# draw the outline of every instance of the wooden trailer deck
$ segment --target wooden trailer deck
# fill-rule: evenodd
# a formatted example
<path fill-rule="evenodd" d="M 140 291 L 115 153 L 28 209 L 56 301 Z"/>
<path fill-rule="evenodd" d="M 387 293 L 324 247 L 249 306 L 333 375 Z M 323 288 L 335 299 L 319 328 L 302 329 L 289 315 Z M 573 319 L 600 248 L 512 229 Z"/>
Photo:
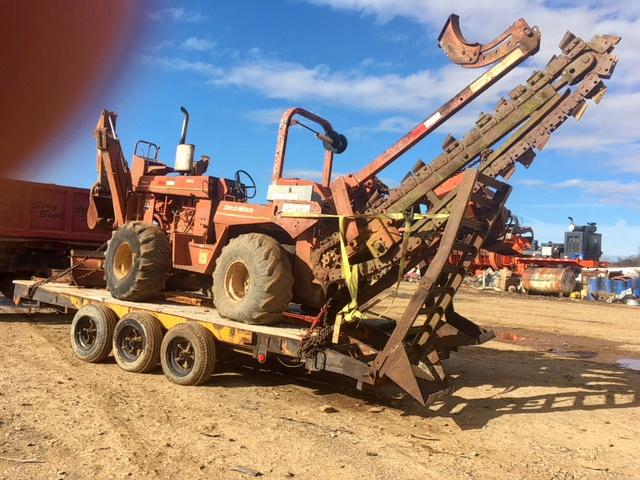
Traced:
<path fill-rule="evenodd" d="M 120 317 L 132 312 L 145 312 L 154 315 L 167 330 L 178 324 L 190 321 L 196 321 L 212 332 L 218 341 L 225 343 L 244 350 L 253 350 L 258 343 L 258 336 L 276 337 L 284 341 L 279 342 L 282 348 L 279 353 L 291 356 L 297 355 L 295 348 L 302 340 L 307 331 L 306 327 L 284 322 L 278 325 L 251 325 L 222 317 L 213 306 L 190 305 L 163 300 L 152 302 L 132 302 L 114 299 L 106 289 L 78 287 L 66 284 L 54 283 L 47 283 L 37 289 L 31 300 L 44 306 L 51 305 L 72 310 L 78 310 L 88 304 L 104 305 L 111 309 Z M 18 302 L 29 298 L 29 289 L 36 282 L 24 280 L 15 280 L 14 301 Z"/>

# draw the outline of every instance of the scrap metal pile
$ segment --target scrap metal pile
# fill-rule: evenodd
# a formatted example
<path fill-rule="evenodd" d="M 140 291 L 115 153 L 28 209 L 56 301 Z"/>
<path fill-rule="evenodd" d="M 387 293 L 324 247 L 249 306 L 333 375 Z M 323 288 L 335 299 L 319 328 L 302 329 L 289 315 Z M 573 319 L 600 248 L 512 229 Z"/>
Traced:
<path fill-rule="evenodd" d="M 512 187 L 506 183 L 519 164 L 528 168 L 555 130 L 570 117 L 582 118 L 589 99 L 598 104 L 607 90 L 603 81 L 609 79 L 618 60 L 612 53 L 620 37 L 605 34 L 585 41 L 567 32 L 560 43 L 560 53 L 499 101 L 493 112 L 480 115 L 475 126 L 460 140 L 448 135 L 441 154 L 428 163 L 418 162 L 397 188 L 389 189 L 376 175 L 539 49 L 540 31 L 520 19 L 493 41 L 484 45 L 468 43 L 461 35 L 457 16 L 451 15 L 440 36 L 440 46 L 453 62 L 469 69 L 494 65 L 362 170 L 332 180 L 333 155 L 345 151 L 348 142 L 326 120 L 299 107 L 285 111 L 280 124 L 273 175 L 267 204 L 247 204 L 248 190 L 238 171 L 234 180 L 203 176 L 209 157 L 193 165 L 193 146 L 186 144 L 186 119 L 175 169 L 158 162 L 156 145 L 154 156 L 136 152 L 130 172 L 115 132 L 115 113 L 103 112 L 97 129 L 99 181 L 92 190 L 89 225 L 116 230 L 107 252 L 105 268 L 108 288 L 117 298 L 139 300 L 163 287 L 172 270 L 214 276 L 214 301 L 221 315 L 247 322 L 274 323 L 292 299 L 303 311 L 283 315 L 313 322 L 308 335 L 300 347 L 299 357 L 310 370 L 332 370 L 356 378 L 359 385 L 375 384 L 386 376 L 422 403 L 432 402 L 449 387 L 440 361 L 460 345 L 480 343 L 493 335 L 453 311 L 453 297 L 479 251 L 501 243 L 510 214 L 504 207 Z M 288 131 L 297 124 L 314 132 L 326 148 L 322 182 L 283 177 Z M 422 275 L 415 292 L 399 318 L 386 318 L 375 306 L 394 293 L 394 287 L 406 272 L 418 266 Z M 255 280 L 248 251 L 267 262 Z M 301 122 L 301 117 L 315 123 L 324 131 L 319 133 Z M 138 243 L 152 245 L 154 249 L 136 251 Z M 291 258 L 278 245 L 288 245 Z"/>

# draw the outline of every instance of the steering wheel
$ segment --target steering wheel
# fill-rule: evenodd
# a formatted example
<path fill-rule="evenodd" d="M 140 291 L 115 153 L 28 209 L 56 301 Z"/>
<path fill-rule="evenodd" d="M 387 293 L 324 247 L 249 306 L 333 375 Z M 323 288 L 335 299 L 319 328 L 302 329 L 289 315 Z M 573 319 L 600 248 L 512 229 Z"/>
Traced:
<path fill-rule="evenodd" d="M 250 199 L 254 198 L 257 192 L 256 184 L 254 180 L 250 174 L 244 170 L 237 170 L 235 174 L 234 180 L 236 184 L 236 188 L 241 191 L 246 199 Z M 241 174 L 247 177 L 248 181 L 250 181 L 250 185 L 246 182 L 241 181 Z M 250 196 L 249 191 L 251 194 Z"/>

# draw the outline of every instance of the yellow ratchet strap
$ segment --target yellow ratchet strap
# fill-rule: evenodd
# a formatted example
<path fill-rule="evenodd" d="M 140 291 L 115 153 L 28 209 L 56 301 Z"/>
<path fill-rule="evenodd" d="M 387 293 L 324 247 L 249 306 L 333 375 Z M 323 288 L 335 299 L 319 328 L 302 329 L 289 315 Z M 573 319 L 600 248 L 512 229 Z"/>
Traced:
<path fill-rule="evenodd" d="M 401 212 L 395 213 L 365 214 L 341 215 L 336 214 L 280 212 L 280 216 L 291 218 L 322 219 L 320 218 L 337 218 L 339 223 L 340 251 L 341 255 L 342 275 L 349 292 L 351 301 L 336 314 L 332 343 L 338 343 L 340 328 L 343 322 L 347 323 L 366 318 L 365 314 L 358 309 L 357 298 L 358 294 L 359 272 L 358 265 L 351 265 L 348 256 L 346 236 L 346 220 L 350 219 L 371 218 L 401 220 L 405 221 L 401 251 L 400 269 L 398 275 L 398 279 L 392 302 L 388 309 L 393 305 L 403 274 L 405 263 L 405 255 L 411 231 L 411 222 L 415 220 L 428 219 L 447 219 L 450 214 L 406 214 Z"/>

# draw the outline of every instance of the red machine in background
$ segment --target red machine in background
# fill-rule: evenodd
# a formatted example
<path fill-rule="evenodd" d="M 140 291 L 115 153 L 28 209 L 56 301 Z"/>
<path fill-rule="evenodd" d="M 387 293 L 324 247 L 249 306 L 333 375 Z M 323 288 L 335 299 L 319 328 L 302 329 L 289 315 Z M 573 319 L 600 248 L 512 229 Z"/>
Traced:
<path fill-rule="evenodd" d="M 14 279 L 23 279 L 35 275 L 48 275 L 50 269 L 65 268 L 69 266 L 69 257 L 72 249 L 95 249 L 107 240 L 108 236 L 105 232 L 92 231 L 87 227 L 86 217 L 89 200 L 89 190 L 80 188 L 0 178 L 0 291 L 7 297 L 12 297 Z"/>
<path fill-rule="evenodd" d="M 584 268 L 607 268 L 610 264 L 599 260 L 601 255 L 601 234 L 596 234 L 596 228 L 595 223 L 590 223 L 584 226 L 574 224 L 572 219 L 568 230 L 565 234 L 565 244 L 555 244 L 551 243 L 540 245 L 534 239 L 534 233 L 532 227 L 524 226 L 518 217 L 511 215 L 507 223 L 504 235 L 491 245 L 491 251 L 481 249 L 472 268 L 478 273 L 490 267 L 495 271 L 506 268 L 519 275 L 529 268 L 570 268 L 577 270 Z"/>
<path fill-rule="evenodd" d="M 495 239 L 486 246 L 492 250 L 480 249 L 471 270 L 475 275 L 482 278 L 483 288 L 486 280 L 485 274 L 491 271 L 500 273 L 492 287 L 513 292 L 520 290 L 535 293 L 568 296 L 576 289 L 576 278 L 583 268 L 607 268 L 610 264 L 599 260 L 601 253 L 601 234 L 595 234 L 596 230 L 595 222 L 583 226 L 575 225 L 572 218 L 564 243 L 555 243 L 549 242 L 540 246 L 534 239 L 533 228 L 522 225 L 520 218 L 510 215 L 504 229 L 504 234 Z"/>
<path fill-rule="evenodd" d="M 519 218 L 510 214 L 503 236 L 491 244 L 491 250 L 483 249 L 480 250 L 473 265 L 472 270 L 476 272 L 490 268 L 496 271 L 504 268 L 508 268 L 514 270 L 518 269 L 519 259 L 526 256 L 532 250 L 534 242 L 534 236 L 532 228 L 527 226 L 522 225 Z"/>

